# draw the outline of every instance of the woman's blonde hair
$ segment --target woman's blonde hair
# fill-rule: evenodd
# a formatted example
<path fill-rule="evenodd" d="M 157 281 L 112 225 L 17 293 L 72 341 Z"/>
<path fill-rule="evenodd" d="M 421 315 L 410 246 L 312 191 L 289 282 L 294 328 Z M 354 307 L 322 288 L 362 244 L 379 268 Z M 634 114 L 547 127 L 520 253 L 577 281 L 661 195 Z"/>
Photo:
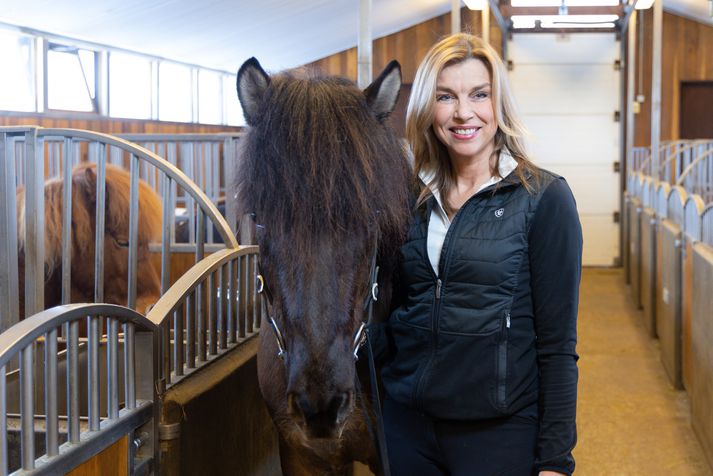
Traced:
<path fill-rule="evenodd" d="M 537 169 L 528 158 L 525 148 L 524 137 L 527 133 L 519 118 L 507 78 L 507 73 L 502 61 L 496 51 L 488 44 L 476 36 L 465 33 L 457 33 L 449 36 L 436 43 L 429 51 L 420 64 L 415 77 L 407 109 L 406 120 L 406 135 L 414 157 L 414 172 L 418 178 L 419 172 L 426 171 L 434 175 L 434 181 L 431 185 L 438 189 L 442 197 L 447 197 L 454 184 L 455 178 L 447 149 L 436 136 L 432 126 L 433 120 L 438 76 L 445 67 L 473 58 L 482 61 L 489 71 L 491 82 L 492 100 L 497 127 L 494 151 L 496 158 L 491 174 L 498 174 L 499 153 L 503 148 L 507 149 L 518 164 L 516 171 L 519 178 L 528 191 L 533 190 L 527 179 L 528 174 L 537 176 Z M 431 195 L 430 189 L 426 186 L 421 189 L 417 202 L 418 207 Z M 445 199 L 444 205 L 448 214 L 453 211 Z"/>

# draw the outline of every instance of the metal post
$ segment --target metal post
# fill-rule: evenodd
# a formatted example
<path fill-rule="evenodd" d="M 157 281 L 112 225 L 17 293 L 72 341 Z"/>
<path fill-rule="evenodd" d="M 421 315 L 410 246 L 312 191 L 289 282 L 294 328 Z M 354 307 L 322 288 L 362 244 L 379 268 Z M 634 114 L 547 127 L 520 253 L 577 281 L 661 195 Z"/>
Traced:
<path fill-rule="evenodd" d="M 651 139 L 652 161 L 652 176 L 658 178 L 660 159 L 659 150 L 661 130 L 661 92 L 662 70 L 662 42 L 663 0 L 655 0 L 653 7 L 654 12 L 653 27 L 653 43 L 651 105 Z"/>
<path fill-rule="evenodd" d="M 25 162 L 26 166 L 25 213 L 25 316 L 28 317 L 44 309 L 44 258 L 45 254 L 44 245 L 44 142 L 37 137 L 37 129 L 31 129 L 25 135 Z"/>
<path fill-rule="evenodd" d="M 19 295 L 18 278 L 17 231 L 15 172 L 15 158 L 12 145 L 14 141 L 5 133 L 0 133 L 0 267 L 6 272 L 0 273 L 0 332 L 3 332 L 19 321 L 19 309 L 17 296 Z"/>
<path fill-rule="evenodd" d="M 372 8 L 372 0 L 360 0 L 359 15 L 359 33 L 357 53 L 358 55 L 358 67 L 357 82 L 359 87 L 363 89 L 367 87 L 372 82 L 372 60 L 373 62 L 372 47 L 371 14 Z"/>
<path fill-rule="evenodd" d="M 484 5 L 483 10 L 481 10 L 481 36 L 484 42 L 490 44 L 490 33 L 489 35 L 490 27 L 490 7 L 488 2 L 485 2 Z"/>
<path fill-rule="evenodd" d="M 460 16 L 461 7 L 460 0 L 451 0 L 451 33 L 455 34 L 461 32 L 461 14 Z"/>

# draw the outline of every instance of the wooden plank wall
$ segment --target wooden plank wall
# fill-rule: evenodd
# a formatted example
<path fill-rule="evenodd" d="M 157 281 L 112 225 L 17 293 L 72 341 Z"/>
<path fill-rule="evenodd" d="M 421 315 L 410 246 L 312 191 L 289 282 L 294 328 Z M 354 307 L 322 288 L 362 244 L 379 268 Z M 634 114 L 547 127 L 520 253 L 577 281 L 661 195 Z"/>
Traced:
<path fill-rule="evenodd" d="M 84 118 L 73 116 L 63 117 L 55 115 L 49 116 L 38 114 L 32 114 L 4 113 L 0 112 L 0 126 L 35 125 L 50 128 L 69 128 L 80 129 L 111 134 L 130 133 L 212 133 L 241 131 L 240 127 L 180 123 L 111 118 Z"/>
<path fill-rule="evenodd" d="M 373 41 L 373 73 L 375 77 L 392 59 L 398 60 L 402 68 L 403 83 L 408 85 L 412 83 L 419 63 L 429 48 L 438 40 L 451 32 L 451 14 L 448 13 Z M 357 77 L 357 51 L 355 47 L 305 65 L 309 67 L 315 67 L 327 74 L 343 76 L 355 81 Z M 461 8 L 461 24 L 463 30 L 479 35 L 481 31 L 481 12 Z M 490 25 L 490 42 L 498 52 L 502 54 L 502 34 L 494 17 L 491 14 Z"/>
<path fill-rule="evenodd" d="M 713 27 L 664 11 L 663 23 L 662 80 L 661 140 L 672 140 L 679 139 L 679 124 L 681 81 L 696 81 L 713 80 Z M 635 146 L 650 146 L 651 114 L 651 76 L 653 29 L 653 10 L 646 10 L 643 15 L 644 33 L 644 58 L 637 56 L 637 73 L 639 60 L 643 62 L 643 93 L 646 99 L 642 106 L 640 113 L 635 116 Z M 639 82 L 638 73 L 635 85 Z"/>

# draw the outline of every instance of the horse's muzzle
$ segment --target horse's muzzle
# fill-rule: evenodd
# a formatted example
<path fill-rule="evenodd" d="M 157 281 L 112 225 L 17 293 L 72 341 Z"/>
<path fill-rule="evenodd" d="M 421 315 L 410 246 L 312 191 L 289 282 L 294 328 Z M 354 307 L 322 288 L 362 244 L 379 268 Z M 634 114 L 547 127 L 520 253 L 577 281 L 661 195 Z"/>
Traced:
<path fill-rule="evenodd" d="M 314 398 L 302 393 L 289 393 L 288 405 L 292 416 L 298 420 L 308 438 L 339 438 L 346 418 L 350 411 L 353 399 L 353 392 L 338 392 L 332 395 Z"/>

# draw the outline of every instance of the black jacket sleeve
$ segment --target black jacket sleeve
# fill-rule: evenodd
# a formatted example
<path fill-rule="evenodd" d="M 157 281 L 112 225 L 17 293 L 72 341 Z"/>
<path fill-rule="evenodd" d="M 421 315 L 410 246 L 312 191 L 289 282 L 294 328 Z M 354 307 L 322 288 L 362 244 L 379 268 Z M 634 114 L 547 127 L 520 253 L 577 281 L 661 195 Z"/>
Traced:
<path fill-rule="evenodd" d="M 534 312 L 540 385 L 539 400 L 540 426 L 537 450 L 536 470 L 555 470 L 569 475 L 573 472 L 575 463 L 571 453 L 576 443 L 576 405 L 578 376 L 576 347 L 577 337 L 576 328 L 581 270 L 582 246 L 582 232 L 574 198 L 569 187 L 564 179 L 560 178 L 550 183 L 543 193 L 531 222 L 529 234 L 531 285 Z"/>

